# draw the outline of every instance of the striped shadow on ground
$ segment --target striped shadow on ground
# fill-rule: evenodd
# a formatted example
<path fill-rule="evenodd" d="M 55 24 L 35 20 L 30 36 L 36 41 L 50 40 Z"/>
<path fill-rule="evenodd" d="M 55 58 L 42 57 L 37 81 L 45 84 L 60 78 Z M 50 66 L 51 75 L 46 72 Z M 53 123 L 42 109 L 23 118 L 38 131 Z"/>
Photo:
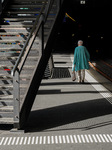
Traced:
<path fill-rule="evenodd" d="M 30 137 L 32 136 L 26 137 L 0 137 L 0 146 L 4 146 L 7 145 L 5 146 L 18 145 L 37 145 L 54 144 L 78 144 L 85 143 L 83 144 L 94 143 L 112 143 L 112 134 L 83 134 L 79 135 L 62 135 L 46 136 L 36 136 Z"/>

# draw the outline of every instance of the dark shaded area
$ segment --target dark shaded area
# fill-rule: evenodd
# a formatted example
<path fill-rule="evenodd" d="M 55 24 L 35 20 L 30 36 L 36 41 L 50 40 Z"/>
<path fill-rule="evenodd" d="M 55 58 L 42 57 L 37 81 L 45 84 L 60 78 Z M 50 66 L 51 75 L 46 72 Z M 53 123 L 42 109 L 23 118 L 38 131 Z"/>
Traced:
<path fill-rule="evenodd" d="M 11 130 L 13 127 L 13 125 L 11 124 L 0 124 L 0 130 L 7 131 Z"/>
<path fill-rule="evenodd" d="M 69 7 L 67 7 L 66 11 L 71 17 L 75 19 L 76 22 L 73 22 L 70 18 L 66 17 L 64 19 L 56 38 L 54 52 L 62 52 L 73 53 L 75 48 L 77 45 L 77 41 L 81 39 L 84 41 L 84 44 L 87 48 L 91 55 L 91 59 L 102 58 L 108 57 L 112 57 L 111 46 L 111 38 L 110 40 L 111 32 L 111 13 L 110 4 L 109 6 L 110 1 L 102 0 L 104 1 L 99 0 L 99 1 L 94 0 L 90 1 L 91 0 L 86 0 L 86 4 L 85 5 L 81 5 L 79 0 L 71 0 L 71 3 L 69 3 Z"/>
<path fill-rule="evenodd" d="M 26 128 L 26 132 L 36 132 L 48 130 L 59 130 L 61 128 L 62 131 L 64 128 L 59 126 L 67 125 L 67 124 L 74 123 L 80 121 L 87 120 L 85 119 L 90 119 L 101 116 L 107 115 L 112 113 L 112 107 L 108 102 L 107 100 L 103 99 L 97 99 L 95 100 L 80 102 L 58 106 L 41 110 L 32 111 L 29 118 Z M 98 127 L 109 124 L 112 124 L 112 122 L 105 122 L 105 120 L 103 120 L 101 124 L 97 124 L 96 127 Z M 89 125 L 83 128 L 82 126 L 80 129 L 83 130 L 89 129 L 90 127 L 88 128 Z M 95 128 L 96 121 L 95 124 L 93 121 L 93 127 L 90 128 Z M 65 129 L 67 130 L 71 130 L 68 125 L 68 128 Z M 75 129 L 75 126 L 72 125 L 73 128 L 71 129 Z M 56 128 L 57 126 L 58 128 L 58 129 L 52 129 L 52 128 Z"/>

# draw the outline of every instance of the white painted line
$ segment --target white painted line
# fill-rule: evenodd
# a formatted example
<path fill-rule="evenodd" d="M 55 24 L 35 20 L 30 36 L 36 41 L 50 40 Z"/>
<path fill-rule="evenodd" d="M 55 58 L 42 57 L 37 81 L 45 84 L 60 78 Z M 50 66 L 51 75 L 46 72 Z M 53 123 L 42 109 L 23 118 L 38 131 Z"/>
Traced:
<path fill-rule="evenodd" d="M 111 143 L 112 141 L 112 139 L 110 135 L 108 133 L 107 136 L 109 139 Z"/>
<path fill-rule="evenodd" d="M 89 140 L 87 135 L 84 135 L 86 139 L 87 143 L 89 143 Z"/>
<path fill-rule="evenodd" d="M 71 136 L 70 134 L 70 139 L 71 143 L 74 143 L 73 138 L 72 134 Z"/>
<path fill-rule="evenodd" d="M 66 142 L 66 140 L 64 135 L 62 137 L 64 145 Z"/>
<path fill-rule="evenodd" d="M 29 145 L 31 141 L 31 137 L 29 137 L 28 140 L 28 145 Z"/>
<path fill-rule="evenodd" d="M 92 134 L 92 136 L 96 144 L 98 142 L 95 136 L 95 135 Z"/>
<path fill-rule="evenodd" d="M 84 135 L 81 135 L 81 140 L 82 138 L 83 143 L 85 143 Z"/>
<path fill-rule="evenodd" d="M 67 134 L 66 137 L 67 143 L 70 143 L 69 136 Z"/>
<path fill-rule="evenodd" d="M 44 136 L 43 139 L 43 144 L 46 144 L 46 136 Z"/>
<path fill-rule="evenodd" d="M 6 137 L 6 138 L 3 145 L 7 145 L 6 144 L 8 140 L 8 137 Z"/>
<path fill-rule="evenodd" d="M 15 136 L 12 141 L 11 145 L 14 145 L 16 138 Z"/>
<path fill-rule="evenodd" d="M 62 141 L 61 136 L 59 136 L 59 142 L 61 145 Z"/>
<path fill-rule="evenodd" d="M 55 138 L 55 143 L 58 144 L 58 139 L 56 135 Z"/>
<path fill-rule="evenodd" d="M 1 146 L 5 138 L 3 137 L 0 143 Z"/>
<path fill-rule="evenodd" d="M 14 145 L 18 145 L 20 137 L 17 137 L 16 144 Z"/>
<path fill-rule="evenodd" d="M 105 143 L 104 137 L 100 134 L 99 137 L 100 135 L 101 140 Z"/>
<path fill-rule="evenodd" d="M 50 144 L 50 136 L 47 137 L 48 141 L 48 144 Z"/>
<path fill-rule="evenodd" d="M 32 143 L 33 145 L 35 141 L 35 137 L 32 137 L 31 145 Z"/>
<path fill-rule="evenodd" d="M 104 133 L 103 135 L 107 143 L 109 142 L 109 141 L 106 135 Z"/>
<path fill-rule="evenodd" d="M 10 137 L 7 145 L 10 145 L 12 140 L 12 137 Z"/>
<path fill-rule="evenodd" d="M 26 145 L 27 141 L 27 137 L 25 137 L 23 145 Z"/>
<path fill-rule="evenodd" d="M 51 144 L 54 144 L 54 136 L 51 136 Z"/>
<path fill-rule="evenodd" d="M 78 142 L 76 135 L 74 135 L 74 139 L 75 143 L 79 143 Z"/>
<path fill-rule="evenodd" d="M 19 144 L 20 145 L 22 145 L 23 139 L 23 137 L 21 137 Z"/>
<path fill-rule="evenodd" d="M 42 136 L 40 136 L 40 139 L 39 144 L 42 144 Z"/>
<path fill-rule="evenodd" d="M 36 141 L 35 144 L 38 144 L 39 138 L 40 137 L 36 137 Z"/>
<path fill-rule="evenodd" d="M 82 143 L 80 136 L 81 135 L 77 135 L 79 143 Z"/>
<path fill-rule="evenodd" d="M 93 143 L 93 139 L 92 139 L 91 135 L 88 135 L 89 138 L 91 143 Z"/>
<path fill-rule="evenodd" d="M 96 136 L 100 144 L 102 142 L 98 134 L 96 134 Z"/>

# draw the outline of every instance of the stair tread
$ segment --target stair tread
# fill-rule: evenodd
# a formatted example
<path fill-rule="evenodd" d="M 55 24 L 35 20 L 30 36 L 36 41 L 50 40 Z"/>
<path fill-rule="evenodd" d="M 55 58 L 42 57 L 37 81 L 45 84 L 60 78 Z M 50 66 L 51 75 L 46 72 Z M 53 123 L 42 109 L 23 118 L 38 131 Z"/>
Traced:
<path fill-rule="evenodd" d="M 13 106 L 0 106 L 0 111 L 3 111 L 8 112 L 6 111 L 12 112 L 13 110 Z"/>
<path fill-rule="evenodd" d="M 0 100 L 7 99 L 8 100 L 9 99 L 13 99 L 13 95 L 0 95 Z"/>
<path fill-rule="evenodd" d="M 5 118 L 0 118 L 0 124 L 13 124 L 14 123 L 14 119 L 12 118 L 10 118 L 6 117 L 8 118 L 3 117 Z"/>

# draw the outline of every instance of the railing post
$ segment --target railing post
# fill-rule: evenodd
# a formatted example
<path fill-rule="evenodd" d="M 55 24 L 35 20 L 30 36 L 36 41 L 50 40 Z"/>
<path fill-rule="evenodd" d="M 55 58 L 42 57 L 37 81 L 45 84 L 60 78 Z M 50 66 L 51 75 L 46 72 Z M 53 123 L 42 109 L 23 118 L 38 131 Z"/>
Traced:
<path fill-rule="evenodd" d="M 0 0 L 0 15 L 2 12 L 2 0 Z"/>
<path fill-rule="evenodd" d="M 44 35 L 45 37 L 44 32 L 44 23 L 43 21 L 40 27 L 39 34 L 39 55 L 40 57 L 43 53 L 44 47 Z"/>
<path fill-rule="evenodd" d="M 20 116 L 19 118 L 20 108 L 20 90 L 19 86 L 20 86 L 19 71 L 17 70 L 16 70 L 14 75 L 13 78 L 13 90 L 14 94 L 13 92 L 14 104 L 14 128 L 19 128 L 19 120 Z"/>

